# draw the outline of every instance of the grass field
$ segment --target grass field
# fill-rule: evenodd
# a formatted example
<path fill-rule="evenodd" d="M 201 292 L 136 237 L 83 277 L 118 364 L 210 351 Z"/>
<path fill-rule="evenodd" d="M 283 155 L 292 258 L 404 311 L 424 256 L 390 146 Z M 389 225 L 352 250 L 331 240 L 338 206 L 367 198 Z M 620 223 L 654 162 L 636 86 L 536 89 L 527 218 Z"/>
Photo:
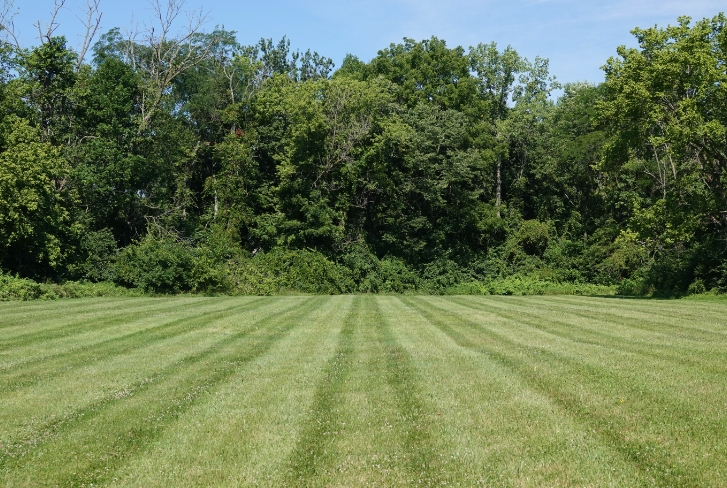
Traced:
<path fill-rule="evenodd" d="M 488 297 L 300 296 L 267 298 L 129 298 L 0 303 L 0 484 L 7 486 L 478 486 L 727 486 L 727 302 L 642 300 L 568 297 Z"/>

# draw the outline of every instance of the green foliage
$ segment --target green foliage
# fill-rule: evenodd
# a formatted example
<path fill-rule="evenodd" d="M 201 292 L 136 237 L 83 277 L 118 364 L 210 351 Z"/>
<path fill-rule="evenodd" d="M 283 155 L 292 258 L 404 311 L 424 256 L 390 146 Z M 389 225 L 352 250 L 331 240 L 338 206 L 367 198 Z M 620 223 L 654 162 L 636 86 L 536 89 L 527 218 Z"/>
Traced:
<path fill-rule="evenodd" d="M 30 300 L 39 298 L 43 295 L 41 285 L 32 280 L 16 277 L 6 274 L 0 273 L 0 300 Z"/>
<path fill-rule="evenodd" d="M 64 194 L 67 171 L 59 149 L 41 140 L 39 131 L 31 126 L 27 121 L 14 116 L 8 116 L 0 124 L 0 267 L 27 275 L 47 275 L 63 261 L 63 237 L 68 228 L 68 212 L 65 206 Z"/>
<path fill-rule="evenodd" d="M 99 282 L 95 283 L 82 281 L 68 281 L 60 284 L 50 283 L 39 283 L 27 278 L 21 278 L 6 274 L 0 273 L 0 301 L 17 300 L 53 300 L 61 298 L 82 298 L 136 296 L 141 295 L 137 291 L 122 287 L 110 282 Z"/>
<path fill-rule="evenodd" d="M 418 42 L 413 39 L 405 38 L 403 44 L 391 44 L 388 48 L 381 50 L 365 69 L 366 78 L 384 77 L 396 84 L 398 101 L 411 108 L 421 103 L 433 103 L 444 109 L 463 109 L 472 99 L 476 92 L 476 83 L 470 73 L 469 61 L 462 47 L 448 48 L 445 41 L 432 36 L 431 39 Z"/>
<path fill-rule="evenodd" d="M 508 246 L 511 250 L 511 254 L 523 253 L 529 256 L 533 256 L 542 257 L 549 243 L 550 237 L 550 229 L 548 224 L 535 220 L 525 220 L 519 226 L 516 232 L 511 235 L 510 241 Z"/>
<path fill-rule="evenodd" d="M 691 267 L 681 256 L 688 256 L 690 247 L 704 239 L 706 232 L 724 238 L 727 227 L 727 200 L 723 183 L 727 173 L 727 157 L 723 151 L 727 140 L 727 102 L 724 66 L 727 46 L 724 15 L 720 14 L 711 19 L 704 19 L 693 24 L 689 18 L 681 16 L 677 25 L 661 28 L 637 29 L 633 31 L 639 44 L 639 49 L 618 48 L 618 57 L 611 58 L 606 66 L 606 98 L 598 104 L 599 117 L 612 135 L 601 167 L 609 178 L 607 191 L 621 196 L 629 212 L 627 225 L 638 237 L 640 244 L 653 260 L 654 264 L 647 280 L 667 295 L 685 291 L 691 279 Z M 628 175 L 633 182 L 628 195 L 616 186 L 621 175 Z"/>
<path fill-rule="evenodd" d="M 77 264 L 68 266 L 71 272 L 93 282 L 113 282 L 116 278 L 116 274 L 113 266 L 118 252 L 117 244 L 112 233 L 109 229 L 104 229 L 100 231 L 87 231 L 81 237 L 79 253 L 83 260 Z"/>
<path fill-rule="evenodd" d="M 39 117 L 37 121 L 44 141 L 60 144 L 69 134 L 69 130 L 72 123 L 72 91 L 77 78 L 74 70 L 77 54 L 68 48 L 66 39 L 60 35 L 49 39 L 27 53 L 19 57 L 20 79 L 24 85 L 23 90 L 36 111 L 33 116 Z"/>
<path fill-rule="evenodd" d="M 253 258 L 257 265 L 266 270 L 271 274 L 279 291 L 294 291 L 306 293 L 335 294 L 346 293 L 353 290 L 353 282 L 347 269 L 329 260 L 319 252 L 308 250 L 289 250 L 277 248 Z"/>
<path fill-rule="evenodd" d="M 544 280 L 537 277 L 515 274 L 504 278 L 485 282 L 473 281 L 450 287 L 445 290 L 445 294 L 450 295 L 513 295 L 517 296 L 532 295 L 581 295 L 598 296 L 613 295 L 621 291 L 612 286 L 608 286 L 574 282 L 562 283 Z"/>
<path fill-rule="evenodd" d="M 331 60 L 312 51 L 292 51 L 288 38 L 240 46 L 234 32 L 218 29 L 184 38 L 129 40 L 116 28 L 100 37 L 92 65 L 82 63 L 63 37 L 44 38 L 42 45 L 22 51 L 0 44 L 0 270 L 42 281 L 77 279 L 98 283 L 113 282 L 147 293 L 443 293 L 461 289 L 482 293 L 580 293 L 586 282 L 627 293 L 673 296 L 727 289 L 727 189 L 725 58 L 725 16 L 693 22 L 683 17 L 676 26 L 634 30 L 638 48 L 621 48 L 607 63 L 605 84 L 567 83 L 557 101 L 550 96 L 559 87 L 546 58 L 524 59 L 510 46 L 500 50 L 495 43 L 450 47 L 438 38 L 392 44 L 367 63 L 349 55 L 336 73 Z M 16 296 L 38 296 L 32 284 L 18 281 Z"/>
<path fill-rule="evenodd" d="M 162 231 L 157 230 L 149 233 L 140 240 L 128 246 L 121 251 L 115 263 L 115 270 L 118 282 L 124 285 L 136 287 L 146 292 L 157 293 L 178 293 L 192 290 L 194 286 L 193 279 L 194 257 L 191 247 L 174 236 Z"/>

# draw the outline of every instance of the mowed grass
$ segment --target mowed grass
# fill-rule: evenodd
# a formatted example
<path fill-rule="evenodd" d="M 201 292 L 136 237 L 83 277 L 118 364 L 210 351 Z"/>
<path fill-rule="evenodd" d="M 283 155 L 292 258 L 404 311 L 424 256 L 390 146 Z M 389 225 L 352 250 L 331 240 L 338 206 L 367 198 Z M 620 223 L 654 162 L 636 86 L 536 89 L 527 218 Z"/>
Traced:
<path fill-rule="evenodd" d="M 0 304 L 0 484 L 7 486 L 578 486 L 727 486 L 727 302 L 562 297 L 498 297 L 292 296 L 288 297 L 96 299 Z"/>

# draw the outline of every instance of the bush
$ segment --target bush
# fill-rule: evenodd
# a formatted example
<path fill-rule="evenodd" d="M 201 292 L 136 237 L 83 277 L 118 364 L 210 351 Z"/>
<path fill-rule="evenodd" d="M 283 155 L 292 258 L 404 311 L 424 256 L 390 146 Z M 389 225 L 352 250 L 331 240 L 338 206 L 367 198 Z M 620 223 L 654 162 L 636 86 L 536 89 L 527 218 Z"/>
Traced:
<path fill-rule="evenodd" d="M 331 261 L 319 252 L 311 250 L 291 250 L 276 248 L 268 253 L 258 255 L 253 258 L 274 277 L 275 283 L 279 291 L 297 291 L 307 293 L 329 294 L 348 293 L 354 291 L 355 287 L 349 270 L 345 267 Z"/>
<path fill-rule="evenodd" d="M 447 289 L 468 281 L 470 277 L 467 274 L 458 264 L 451 260 L 443 258 L 425 265 L 421 273 L 422 279 L 422 283 L 421 290 L 430 293 L 444 293 Z"/>
<path fill-rule="evenodd" d="M 275 248 L 267 253 L 259 253 L 252 257 L 237 256 L 227 262 L 225 270 L 231 287 L 231 294 L 270 295 L 289 292 L 324 294 L 350 293 L 356 290 L 349 269 L 331 261 L 319 252 L 311 250 L 292 250 L 281 248 Z"/>
<path fill-rule="evenodd" d="M 61 284 L 49 283 L 38 283 L 29 279 L 14 277 L 10 275 L 0 273 L 0 301 L 20 300 L 72 298 L 83 298 L 113 296 L 138 296 L 139 292 L 118 286 L 110 282 L 100 282 L 94 283 L 69 281 Z"/>
<path fill-rule="evenodd" d="M 446 294 L 479 295 L 514 295 L 518 296 L 529 295 L 614 295 L 616 291 L 615 287 L 582 283 L 561 283 L 544 280 L 531 276 L 514 275 L 486 282 L 472 281 L 446 289 Z"/>
<path fill-rule="evenodd" d="M 508 247 L 512 255 L 523 253 L 527 255 L 541 257 L 548 246 L 550 238 L 550 228 L 548 223 L 541 222 L 537 220 L 525 220 L 520 223 L 519 229 L 508 239 Z"/>
<path fill-rule="evenodd" d="M 0 272 L 0 300 L 4 301 L 11 300 L 30 300 L 39 298 L 43 293 L 40 285 L 32 280 L 15 277 Z"/>
<path fill-rule="evenodd" d="M 650 287 L 644 279 L 638 278 L 623 279 L 618 285 L 616 289 L 618 295 L 631 296 L 645 296 L 653 293 L 653 288 Z"/>
<path fill-rule="evenodd" d="M 82 298 L 105 297 L 118 297 L 139 296 L 143 295 L 140 290 L 129 289 L 118 285 L 112 282 L 67 281 L 61 284 L 40 284 L 46 298 Z"/>
<path fill-rule="evenodd" d="M 72 274 L 94 282 L 114 281 L 116 277 L 114 262 L 118 253 L 117 243 L 112 233 L 109 229 L 103 229 L 99 231 L 90 231 L 85 233 L 82 237 L 80 243 L 81 256 L 82 261 L 69 267 Z"/>
<path fill-rule="evenodd" d="M 185 243 L 173 236 L 157 231 L 148 233 L 145 237 L 135 243 L 124 248 L 116 260 L 115 267 L 118 282 L 123 285 L 136 287 L 146 292 L 157 293 L 177 293 L 191 290 L 194 286 L 193 273 L 195 261 L 192 248 Z"/>
<path fill-rule="evenodd" d="M 703 294 L 707 291 L 706 287 L 704 283 L 701 279 L 697 279 L 690 284 L 687 290 L 687 294 L 690 295 Z"/>
<path fill-rule="evenodd" d="M 240 295 L 273 295 L 279 293 L 279 287 L 272 270 L 264 267 L 262 261 L 239 255 L 227 261 L 228 278 L 231 284 L 231 294 Z"/>
<path fill-rule="evenodd" d="M 381 259 L 378 270 L 378 276 L 380 283 L 378 291 L 389 293 L 403 293 L 412 292 L 420 289 L 422 285 L 422 281 L 413 269 L 409 268 L 404 261 L 397 258 L 387 258 Z"/>

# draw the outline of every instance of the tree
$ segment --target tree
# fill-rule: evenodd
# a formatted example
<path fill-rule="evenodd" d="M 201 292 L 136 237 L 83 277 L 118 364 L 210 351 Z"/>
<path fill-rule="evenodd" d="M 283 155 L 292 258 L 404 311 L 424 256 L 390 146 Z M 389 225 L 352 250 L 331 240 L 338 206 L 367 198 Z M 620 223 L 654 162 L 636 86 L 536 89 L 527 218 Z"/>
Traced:
<path fill-rule="evenodd" d="M 27 93 L 28 100 L 33 110 L 37 112 L 38 122 L 43 139 L 57 145 L 69 143 L 70 129 L 72 122 L 73 108 L 72 91 L 75 85 L 76 77 L 75 67 L 77 56 L 74 52 L 68 49 L 65 37 L 49 37 L 46 42 L 20 57 L 21 79 L 24 84 L 23 90 Z"/>
<path fill-rule="evenodd" d="M 66 189 L 67 168 L 58 148 L 41 139 L 41 134 L 26 121 L 14 116 L 5 117 L 0 126 L 0 267 L 29 276 L 46 276 L 55 274 L 55 270 L 62 264 L 69 223 L 63 195 Z"/>
<path fill-rule="evenodd" d="M 476 94 L 475 80 L 471 77 L 468 59 L 462 47 L 447 48 L 445 41 L 432 36 L 431 39 L 418 42 L 407 37 L 402 44 L 391 44 L 389 48 L 379 51 L 377 56 L 370 62 L 365 72 L 365 80 L 382 76 L 396 84 L 398 88 L 397 101 L 409 107 L 422 103 L 433 103 L 442 108 L 462 110 L 473 100 Z M 349 70 L 354 60 L 349 58 Z"/>
<path fill-rule="evenodd" d="M 609 176 L 612 187 L 625 175 L 631 175 L 638 182 L 637 191 L 630 200 L 631 212 L 630 229 L 652 257 L 673 253 L 684 256 L 690 243 L 714 233 L 724 239 L 727 233 L 727 190 L 724 185 L 727 172 L 727 74 L 725 67 L 727 56 L 727 33 L 725 16 L 721 14 L 692 24 L 688 17 L 680 17 L 678 25 L 665 28 L 635 29 L 633 33 L 639 42 L 639 49 L 618 48 L 618 57 L 611 58 L 605 66 L 607 98 L 599 106 L 602 120 L 614 138 L 608 146 L 602 168 Z"/>
<path fill-rule="evenodd" d="M 480 119 L 480 134 L 477 141 L 478 146 L 489 153 L 487 158 L 495 161 L 495 209 L 500 218 L 503 199 L 503 164 L 511 162 L 510 173 L 514 172 L 516 181 L 521 180 L 527 163 L 528 145 L 533 133 L 540 124 L 549 105 L 548 98 L 551 91 L 559 86 L 548 73 L 548 60 L 537 57 L 533 63 L 520 57 L 516 51 L 509 46 L 500 53 L 495 43 L 478 45 L 470 49 L 469 56 L 470 67 L 477 77 L 477 91 L 483 107 L 478 115 Z"/>

